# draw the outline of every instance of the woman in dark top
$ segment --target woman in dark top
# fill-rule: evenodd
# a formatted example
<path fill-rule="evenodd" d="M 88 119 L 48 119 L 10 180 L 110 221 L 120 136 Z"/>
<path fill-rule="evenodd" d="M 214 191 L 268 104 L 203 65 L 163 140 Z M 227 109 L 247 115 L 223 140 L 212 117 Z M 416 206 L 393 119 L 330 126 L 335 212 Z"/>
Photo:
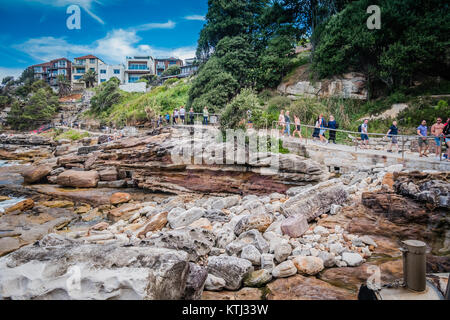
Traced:
<path fill-rule="evenodd" d="M 329 140 L 336 144 L 336 131 L 332 129 L 338 129 L 339 127 L 339 126 L 334 117 L 335 116 L 330 115 L 330 121 L 328 122 L 329 134 Z"/>

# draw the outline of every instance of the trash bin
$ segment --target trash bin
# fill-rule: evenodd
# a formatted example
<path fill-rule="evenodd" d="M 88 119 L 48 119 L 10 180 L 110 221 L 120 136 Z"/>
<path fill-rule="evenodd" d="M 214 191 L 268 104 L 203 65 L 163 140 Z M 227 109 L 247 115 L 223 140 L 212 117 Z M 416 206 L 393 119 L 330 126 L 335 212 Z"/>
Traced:
<path fill-rule="evenodd" d="M 427 248 L 425 243 L 421 241 L 415 240 L 407 240 L 402 242 L 403 247 L 401 249 L 403 256 L 403 268 L 404 280 L 406 287 L 412 290 L 417 291 L 424 291 L 426 288 L 426 254 Z"/>

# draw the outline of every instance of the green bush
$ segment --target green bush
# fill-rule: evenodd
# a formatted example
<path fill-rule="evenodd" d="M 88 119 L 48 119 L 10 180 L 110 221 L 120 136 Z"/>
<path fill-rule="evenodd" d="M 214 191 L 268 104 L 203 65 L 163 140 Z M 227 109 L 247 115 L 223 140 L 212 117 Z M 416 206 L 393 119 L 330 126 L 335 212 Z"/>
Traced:
<path fill-rule="evenodd" d="M 230 103 L 226 105 L 225 109 L 221 115 L 220 124 L 222 129 L 245 129 L 247 121 L 247 111 L 251 109 L 252 115 L 252 121 L 256 127 L 265 126 L 265 122 L 262 116 L 262 108 L 256 95 L 253 90 L 249 89 L 243 89 Z"/>
<path fill-rule="evenodd" d="M 86 137 L 89 137 L 89 133 L 84 131 L 82 132 L 77 130 L 71 129 L 69 129 L 69 130 L 59 134 L 59 135 L 56 136 L 54 140 L 57 141 L 62 139 L 66 139 L 74 141 L 80 140 Z"/>

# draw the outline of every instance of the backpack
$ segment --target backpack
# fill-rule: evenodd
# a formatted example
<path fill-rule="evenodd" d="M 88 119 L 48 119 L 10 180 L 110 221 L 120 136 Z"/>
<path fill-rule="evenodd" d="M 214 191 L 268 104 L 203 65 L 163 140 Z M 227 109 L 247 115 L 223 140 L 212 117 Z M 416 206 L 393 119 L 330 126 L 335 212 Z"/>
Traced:
<path fill-rule="evenodd" d="M 358 129 L 358 133 L 359 131 L 361 134 L 362 130 L 362 125 L 359 125 Z"/>

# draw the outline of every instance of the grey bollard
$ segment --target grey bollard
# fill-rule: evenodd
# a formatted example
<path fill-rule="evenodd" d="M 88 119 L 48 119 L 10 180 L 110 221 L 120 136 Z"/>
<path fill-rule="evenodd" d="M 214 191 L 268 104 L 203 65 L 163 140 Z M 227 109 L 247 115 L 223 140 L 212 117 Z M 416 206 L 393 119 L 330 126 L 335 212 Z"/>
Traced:
<path fill-rule="evenodd" d="M 426 288 L 426 245 L 424 242 L 416 240 L 407 240 L 402 242 L 403 246 L 401 250 L 403 254 L 403 268 L 404 280 L 406 287 L 412 290 L 417 291 L 424 291 Z"/>

